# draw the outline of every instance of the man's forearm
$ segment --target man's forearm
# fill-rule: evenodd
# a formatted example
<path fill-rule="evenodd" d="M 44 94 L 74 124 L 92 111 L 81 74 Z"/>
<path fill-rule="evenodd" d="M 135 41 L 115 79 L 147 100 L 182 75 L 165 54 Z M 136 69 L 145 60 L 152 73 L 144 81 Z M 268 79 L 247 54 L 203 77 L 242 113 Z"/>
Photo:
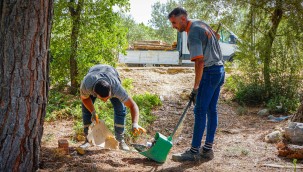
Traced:
<path fill-rule="evenodd" d="M 139 109 L 137 105 L 133 100 L 134 99 L 130 98 L 124 103 L 130 110 L 131 115 L 132 119 L 132 123 L 138 123 L 139 119 Z"/>
<path fill-rule="evenodd" d="M 91 112 L 95 111 L 92 101 L 90 97 L 86 98 L 81 97 L 81 99 L 85 107 Z"/>
<path fill-rule="evenodd" d="M 203 74 L 204 64 L 204 59 L 202 58 L 200 58 L 196 60 L 195 63 L 195 76 L 194 89 L 198 89 L 199 87 L 200 82 Z"/>
<path fill-rule="evenodd" d="M 133 108 L 130 108 L 132 119 L 132 123 L 138 123 L 139 119 L 139 110 L 138 106 L 134 105 Z"/>

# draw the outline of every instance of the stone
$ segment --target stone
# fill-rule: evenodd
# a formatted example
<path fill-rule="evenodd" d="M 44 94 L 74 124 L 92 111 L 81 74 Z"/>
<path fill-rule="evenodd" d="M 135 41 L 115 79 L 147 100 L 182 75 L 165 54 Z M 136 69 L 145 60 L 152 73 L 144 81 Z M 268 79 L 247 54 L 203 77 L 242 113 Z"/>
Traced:
<path fill-rule="evenodd" d="M 259 111 L 258 114 L 258 115 L 262 116 L 266 116 L 269 115 L 269 110 L 267 109 L 263 109 Z"/>
<path fill-rule="evenodd" d="M 289 126 L 285 128 L 285 138 L 289 140 L 290 140 L 290 142 L 294 144 L 303 145 L 303 123 L 291 122 L 287 125 Z"/>
<path fill-rule="evenodd" d="M 190 96 L 191 90 L 189 89 L 184 89 L 180 95 L 181 99 L 184 100 L 188 100 L 189 98 L 189 94 Z"/>
<path fill-rule="evenodd" d="M 282 133 L 279 131 L 275 131 L 265 136 L 265 142 L 270 143 L 276 143 L 281 140 L 282 140 Z"/>

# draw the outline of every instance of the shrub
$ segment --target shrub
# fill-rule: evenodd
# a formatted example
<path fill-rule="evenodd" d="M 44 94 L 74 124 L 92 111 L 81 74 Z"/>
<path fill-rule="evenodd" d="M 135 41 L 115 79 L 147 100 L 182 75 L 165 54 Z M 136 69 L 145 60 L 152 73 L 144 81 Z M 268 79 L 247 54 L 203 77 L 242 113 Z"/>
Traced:
<path fill-rule="evenodd" d="M 264 87 L 261 85 L 255 84 L 257 83 L 253 83 L 244 86 L 240 88 L 239 89 L 235 96 L 236 101 L 240 103 L 240 104 L 251 105 L 256 105 L 260 104 L 264 102 L 266 98 L 266 93 Z"/>
<path fill-rule="evenodd" d="M 49 92 L 48 100 L 48 104 L 46 109 L 46 113 L 45 120 L 48 121 L 54 121 L 56 120 L 74 118 L 74 117 L 81 118 L 81 114 L 78 106 L 81 105 L 81 99 L 76 96 L 64 93 L 61 92 L 56 89 L 51 89 Z"/>
<path fill-rule="evenodd" d="M 158 95 L 154 94 L 151 94 L 147 92 L 148 93 L 137 95 L 136 94 L 133 98 L 134 100 L 137 104 L 140 110 L 140 119 L 141 123 L 143 123 L 142 125 L 146 126 L 147 125 L 155 120 L 155 115 L 154 117 L 151 113 L 151 111 L 153 107 L 162 105 L 162 104 L 161 100 L 160 100 Z"/>
<path fill-rule="evenodd" d="M 272 98 L 268 101 L 267 106 L 270 110 L 271 112 L 278 113 L 282 113 L 291 112 L 295 111 L 298 106 L 299 102 L 299 100 L 297 99 L 290 99 L 279 95 Z"/>
<path fill-rule="evenodd" d="M 126 78 L 122 81 L 122 85 L 124 89 L 128 92 L 130 92 L 133 88 L 133 83 L 132 85 L 133 81 L 131 78 Z"/>
<path fill-rule="evenodd" d="M 240 79 L 239 76 L 233 75 L 229 77 L 226 77 L 225 81 L 224 86 L 227 90 L 234 93 L 238 91 L 238 89 L 240 86 L 239 87 L 240 81 L 239 83 Z"/>

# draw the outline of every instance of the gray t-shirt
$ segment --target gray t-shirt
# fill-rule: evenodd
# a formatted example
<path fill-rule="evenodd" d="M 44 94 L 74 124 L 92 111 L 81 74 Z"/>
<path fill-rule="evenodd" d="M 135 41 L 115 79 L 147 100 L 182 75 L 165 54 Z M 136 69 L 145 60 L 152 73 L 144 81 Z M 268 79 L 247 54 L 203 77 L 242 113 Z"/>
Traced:
<path fill-rule="evenodd" d="M 214 31 L 205 23 L 201 21 L 197 20 L 192 20 L 189 27 L 189 30 L 187 30 L 188 36 L 188 43 L 187 45 L 190 53 L 190 57 L 192 61 L 196 60 L 198 58 L 204 57 L 204 67 L 207 67 L 215 65 L 223 65 L 223 58 L 219 43 L 216 37 L 216 35 Z"/>
<path fill-rule="evenodd" d="M 80 88 L 80 92 L 81 96 L 85 97 L 89 97 L 91 95 L 95 97 L 97 97 L 97 96 L 93 91 L 95 83 L 99 80 L 104 80 L 110 84 L 111 90 L 111 97 L 115 97 L 119 99 L 123 103 L 128 100 L 129 97 L 126 91 L 122 87 L 118 72 L 117 73 L 116 69 L 111 66 L 107 65 L 96 65 L 92 67 L 91 67 L 89 71 L 82 81 L 81 84 Z"/>

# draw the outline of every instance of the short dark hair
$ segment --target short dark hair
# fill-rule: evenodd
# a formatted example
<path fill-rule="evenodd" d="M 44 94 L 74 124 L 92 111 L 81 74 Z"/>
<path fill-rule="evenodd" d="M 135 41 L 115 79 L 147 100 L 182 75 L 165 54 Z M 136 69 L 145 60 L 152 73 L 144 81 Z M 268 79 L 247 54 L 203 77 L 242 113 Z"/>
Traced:
<path fill-rule="evenodd" d="M 108 82 L 104 80 L 100 80 L 96 82 L 94 86 L 94 92 L 98 94 L 101 97 L 108 97 L 109 95 L 110 90 L 110 86 Z"/>
<path fill-rule="evenodd" d="M 180 7 L 178 7 L 174 9 L 169 13 L 168 18 L 168 19 L 172 17 L 177 17 L 181 15 L 183 15 L 187 16 L 187 12 L 184 8 Z"/>

